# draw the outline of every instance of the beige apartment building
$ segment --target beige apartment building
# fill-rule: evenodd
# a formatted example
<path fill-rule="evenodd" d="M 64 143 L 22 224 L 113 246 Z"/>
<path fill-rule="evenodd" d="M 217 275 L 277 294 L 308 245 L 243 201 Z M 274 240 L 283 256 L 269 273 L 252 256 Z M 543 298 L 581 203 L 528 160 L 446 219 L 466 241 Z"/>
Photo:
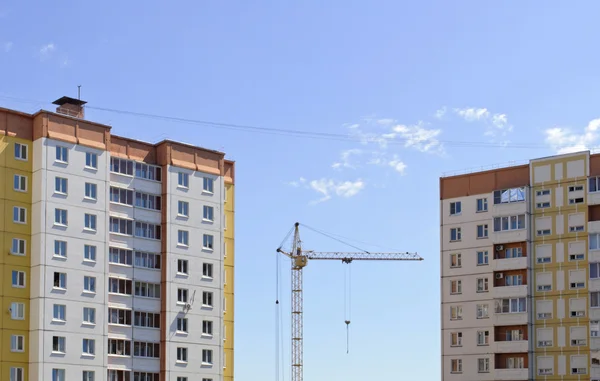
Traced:
<path fill-rule="evenodd" d="M 528 164 L 440 178 L 441 240 L 441 305 L 442 381 L 529 380 L 600 380 L 600 157 L 586 151 L 531 160 Z"/>

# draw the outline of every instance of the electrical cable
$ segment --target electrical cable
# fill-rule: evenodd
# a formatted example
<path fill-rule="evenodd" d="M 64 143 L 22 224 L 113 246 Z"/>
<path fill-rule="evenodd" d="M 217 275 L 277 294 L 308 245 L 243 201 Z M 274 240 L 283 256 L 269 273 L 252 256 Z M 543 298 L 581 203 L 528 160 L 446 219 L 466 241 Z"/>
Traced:
<path fill-rule="evenodd" d="M 331 239 L 339 242 L 346 245 L 363 252 L 368 253 L 370 253 L 369 252 L 356 246 L 337 238 L 317 229 L 310 227 L 304 224 L 300 224 L 306 228 L 315 232 Z"/>

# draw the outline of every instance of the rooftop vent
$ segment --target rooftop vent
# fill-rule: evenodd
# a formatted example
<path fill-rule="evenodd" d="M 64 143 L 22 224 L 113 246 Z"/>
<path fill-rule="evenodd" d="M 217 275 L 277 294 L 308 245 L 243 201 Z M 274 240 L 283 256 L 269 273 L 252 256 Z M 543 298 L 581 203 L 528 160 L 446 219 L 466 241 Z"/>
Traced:
<path fill-rule="evenodd" d="M 56 110 L 57 113 L 77 118 L 84 118 L 84 106 L 87 102 L 77 99 L 65 96 L 63 96 L 52 103 L 58 106 Z"/>

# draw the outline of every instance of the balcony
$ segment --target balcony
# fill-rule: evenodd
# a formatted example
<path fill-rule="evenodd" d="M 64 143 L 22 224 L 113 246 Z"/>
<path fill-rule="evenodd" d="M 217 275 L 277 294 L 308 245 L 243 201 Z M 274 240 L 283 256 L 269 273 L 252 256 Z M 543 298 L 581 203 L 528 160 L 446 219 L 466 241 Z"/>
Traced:
<path fill-rule="evenodd" d="M 496 299 L 506 298 L 525 297 L 527 296 L 527 285 L 519 285 L 517 286 L 501 286 L 493 288 L 493 298 Z"/>
<path fill-rule="evenodd" d="M 522 353 L 528 351 L 528 330 L 527 325 L 514 325 L 512 326 L 496 326 L 494 329 L 494 344 L 496 348 L 495 353 Z"/>
<path fill-rule="evenodd" d="M 495 313 L 493 316 L 493 324 L 498 326 L 517 325 L 522 325 L 527 324 L 528 320 L 528 312 L 519 312 L 517 313 Z"/>
<path fill-rule="evenodd" d="M 520 257 L 518 258 L 494 259 L 492 263 L 493 271 L 503 271 L 510 270 L 527 269 L 527 257 Z"/>
<path fill-rule="evenodd" d="M 521 369 L 495 369 L 495 376 L 494 380 L 512 380 L 519 381 L 528 379 L 529 374 L 528 368 L 523 368 Z"/>
<path fill-rule="evenodd" d="M 514 242 L 519 242 L 526 241 L 528 237 L 527 229 L 523 228 L 523 229 L 503 231 L 495 231 L 490 234 L 494 244 L 502 244 Z"/>

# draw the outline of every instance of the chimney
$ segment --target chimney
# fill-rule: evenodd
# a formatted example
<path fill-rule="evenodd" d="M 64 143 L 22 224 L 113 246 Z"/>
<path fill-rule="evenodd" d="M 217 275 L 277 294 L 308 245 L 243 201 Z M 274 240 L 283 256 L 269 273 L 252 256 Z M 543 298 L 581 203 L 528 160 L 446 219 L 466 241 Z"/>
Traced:
<path fill-rule="evenodd" d="M 69 97 L 64 96 L 53 102 L 53 104 L 58 105 L 56 112 L 62 114 L 77 118 L 84 119 L 84 106 L 87 102 Z"/>

